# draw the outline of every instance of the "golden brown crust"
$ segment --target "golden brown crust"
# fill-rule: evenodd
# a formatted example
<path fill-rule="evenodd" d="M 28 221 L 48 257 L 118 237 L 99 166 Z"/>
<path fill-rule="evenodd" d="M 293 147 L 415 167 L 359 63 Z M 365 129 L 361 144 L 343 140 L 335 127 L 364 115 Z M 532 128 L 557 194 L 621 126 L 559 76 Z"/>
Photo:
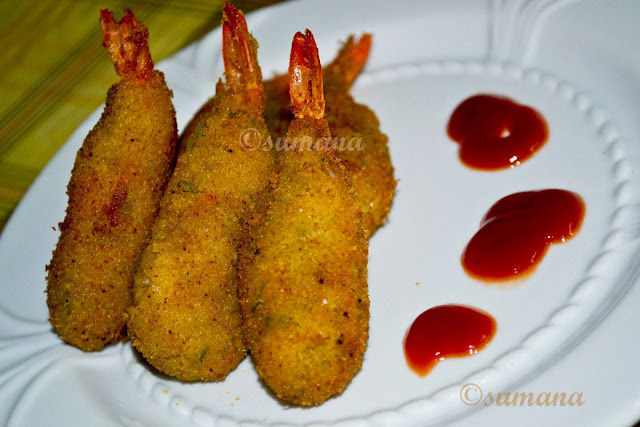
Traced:
<path fill-rule="evenodd" d="M 387 219 L 395 193 L 396 181 L 388 147 L 388 137 L 380 131 L 379 122 L 374 112 L 366 106 L 356 102 L 347 91 L 326 91 L 326 114 L 332 134 L 336 140 L 337 145 L 343 144 L 346 149 L 337 149 L 337 155 L 347 169 L 355 190 L 357 205 L 363 213 L 363 226 L 366 236 L 370 237 Z"/>
<path fill-rule="evenodd" d="M 284 152 L 281 159 L 277 187 L 272 194 L 264 220 L 253 233 L 253 241 L 243 249 L 240 268 L 239 290 L 245 325 L 245 335 L 259 374 L 280 399 L 298 405 L 316 405 L 341 392 L 360 368 L 368 337 L 367 243 L 361 228 L 361 215 L 354 202 L 354 195 L 344 168 L 331 152 Z M 293 120 L 289 137 L 310 135 L 309 124 Z"/>
<path fill-rule="evenodd" d="M 130 311 L 129 333 L 134 345 L 154 367 L 165 373 L 182 380 L 223 380 L 245 355 L 241 329 L 241 318 L 236 289 L 236 251 L 241 239 L 243 223 L 249 220 L 255 206 L 255 200 L 267 185 L 273 165 L 272 152 L 244 150 L 240 142 L 242 131 L 250 126 L 266 136 L 259 93 L 232 94 L 219 82 L 213 108 L 205 115 L 188 140 L 182 141 L 181 154 L 163 200 L 160 214 L 154 227 L 151 243 L 143 253 L 140 268 L 135 278 L 134 304 Z"/>
<path fill-rule="evenodd" d="M 177 135 L 174 111 L 162 73 L 154 71 L 145 82 L 125 77 L 109 91 L 105 109 L 99 121 L 89 134 L 78 152 L 67 191 L 69 202 L 64 222 L 60 224 L 61 234 L 48 269 L 47 303 L 50 313 L 50 322 L 62 339 L 86 351 L 95 351 L 124 337 L 125 314 L 131 300 L 131 286 L 134 272 L 140 253 L 147 242 L 158 207 L 174 161 Z"/>

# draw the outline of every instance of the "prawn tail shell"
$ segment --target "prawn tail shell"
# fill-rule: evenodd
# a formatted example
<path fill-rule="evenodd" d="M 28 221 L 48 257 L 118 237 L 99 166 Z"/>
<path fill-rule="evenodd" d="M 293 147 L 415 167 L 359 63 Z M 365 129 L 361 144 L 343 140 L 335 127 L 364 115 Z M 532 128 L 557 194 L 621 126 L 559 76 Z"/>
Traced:
<path fill-rule="evenodd" d="M 330 66 L 335 64 L 337 71 L 341 73 L 346 84 L 350 87 L 353 83 L 364 67 L 368 58 L 370 52 L 372 40 L 372 35 L 368 33 L 364 33 L 357 39 L 352 35 L 347 39 L 335 60 Z"/>
<path fill-rule="evenodd" d="M 148 44 L 148 31 L 146 26 L 138 21 L 131 9 L 125 9 L 126 14 L 119 22 L 115 20 L 113 13 L 106 8 L 100 11 L 103 36 L 103 45 L 107 50 L 116 71 L 122 77 L 128 77 L 143 81 L 149 79 L 154 67 Z"/>
<path fill-rule="evenodd" d="M 296 117 L 301 118 L 308 116 L 314 118 L 319 119 L 324 117 L 325 102 L 324 98 L 322 70 L 319 58 L 317 46 L 315 40 L 311 31 L 307 29 L 304 34 L 301 32 L 297 32 L 293 39 L 290 58 L 289 71 L 289 89 L 291 101 L 291 107 L 292 111 Z"/>
<path fill-rule="evenodd" d="M 260 69 L 257 58 L 257 42 L 249 32 L 243 13 L 228 2 L 223 7 L 223 47 L 222 51 L 227 85 L 231 90 L 235 90 L 262 89 L 262 78 Z"/>

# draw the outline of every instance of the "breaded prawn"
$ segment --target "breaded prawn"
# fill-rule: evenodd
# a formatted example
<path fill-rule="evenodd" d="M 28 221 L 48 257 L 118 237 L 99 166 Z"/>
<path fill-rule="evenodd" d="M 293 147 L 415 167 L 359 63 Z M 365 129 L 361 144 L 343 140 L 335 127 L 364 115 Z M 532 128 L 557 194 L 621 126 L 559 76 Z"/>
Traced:
<path fill-rule="evenodd" d="M 366 236 L 370 237 L 386 220 L 395 194 L 396 181 L 388 147 L 388 137 L 380 131 L 380 124 L 374 112 L 367 106 L 356 102 L 349 92 L 352 85 L 364 66 L 369 54 L 371 43 L 371 34 L 364 34 L 357 40 L 350 35 L 334 60 L 323 68 L 324 90 L 326 105 L 325 113 L 333 139 L 337 149 L 336 154 L 346 168 L 354 187 L 357 203 L 363 214 L 363 226 Z M 288 125 L 291 120 L 288 76 L 283 75 L 264 82 L 265 92 L 267 125 L 274 139 L 286 135 Z"/>
<path fill-rule="evenodd" d="M 174 162 L 177 134 L 174 107 L 162 73 L 154 70 L 148 47 L 146 27 L 138 22 L 131 10 L 118 24 L 110 11 L 102 10 L 101 15 L 104 43 L 121 80 L 109 90 L 104 111 L 99 121 L 89 133 L 77 155 L 67 191 L 69 202 L 65 219 L 59 226 L 61 234 L 48 269 L 47 301 L 52 326 L 62 339 L 84 351 L 95 351 L 124 337 L 125 315 L 131 301 L 131 287 L 135 268 L 142 250 L 146 243 Z"/>
<path fill-rule="evenodd" d="M 252 239 L 242 250 L 239 267 L 239 293 L 243 314 L 245 336 L 259 375 L 281 400 L 287 403 L 306 406 L 319 404 L 342 391 L 361 367 L 368 337 L 369 304 L 367 286 L 367 268 L 368 246 L 362 227 L 362 215 L 356 205 L 355 196 L 346 171 L 330 146 L 322 148 L 322 142 L 331 137 L 324 113 L 321 69 L 316 46 L 311 32 L 307 30 L 306 34 L 297 33 L 294 38 L 290 58 L 291 97 L 295 117 L 289 126 L 287 150 L 281 153 L 278 162 L 279 177 L 274 189 L 265 205 L 266 211 L 262 222 L 250 231 Z"/>
<path fill-rule="evenodd" d="M 177 164 L 162 202 L 160 214 L 154 227 L 151 242 L 144 252 L 134 285 L 134 304 L 129 312 L 129 334 L 134 346 L 155 368 L 177 379 L 188 381 L 222 380 L 245 356 L 237 291 L 237 251 L 246 222 L 251 220 L 257 198 L 267 189 L 275 162 L 273 151 L 253 150 L 254 138 L 258 140 L 267 135 L 264 119 L 264 106 L 260 68 L 257 62 L 257 44 L 249 33 L 243 15 L 229 4 L 224 6 L 223 44 L 226 84 L 218 81 L 215 97 L 200 112 L 182 137 Z"/>

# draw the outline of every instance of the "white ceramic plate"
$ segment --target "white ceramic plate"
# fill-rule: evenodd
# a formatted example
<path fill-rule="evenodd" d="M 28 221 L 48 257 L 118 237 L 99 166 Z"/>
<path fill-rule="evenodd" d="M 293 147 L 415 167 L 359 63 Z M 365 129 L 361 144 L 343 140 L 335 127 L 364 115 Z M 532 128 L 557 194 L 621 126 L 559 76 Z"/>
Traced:
<path fill-rule="evenodd" d="M 247 16 L 249 26 L 260 43 L 259 59 L 265 76 L 286 68 L 292 34 L 307 27 L 314 32 L 324 63 L 335 55 L 339 41 L 351 33 L 373 32 L 374 46 L 367 68 L 352 90 L 356 99 L 374 108 L 388 137 L 399 183 L 390 221 L 371 241 L 369 271 L 371 306 L 370 340 L 363 368 L 343 394 L 314 409 L 281 406 L 261 385 L 249 359 L 244 361 L 223 383 L 185 384 L 154 375 L 127 344 L 113 346 L 100 353 L 88 354 L 62 344 L 47 323 L 44 270 L 59 234 L 51 228 L 63 219 L 66 206 L 65 189 L 76 152 L 101 111 L 93 113 L 43 171 L 17 209 L 0 238 L 0 318 L 0 421 L 12 425 L 216 425 L 261 424 L 420 425 L 458 420 L 484 405 L 465 405 L 459 392 L 466 383 L 476 383 L 485 392 L 527 391 L 581 392 L 590 405 L 561 414 L 577 422 L 593 422 L 595 413 L 609 420 L 632 420 L 638 413 L 639 389 L 618 397 L 618 405 L 588 399 L 599 393 L 599 384 L 584 383 L 581 390 L 563 389 L 590 367 L 623 374 L 624 382 L 638 383 L 640 375 L 623 350 L 640 317 L 623 308 L 640 302 L 636 281 L 640 267 L 640 184 L 637 173 L 640 168 L 638 109 L 640 32 L 637 28 L 640 6 L 629 1 L 609 7 L 601 2 L 547 1 L 438 2 L 358 1 L 345 3 L 301 1 L 268 8 Z M 536 273 L 523 284 L 507 289 L 479 284 L 465 275 L 459 263 L 460 254 L 487 209 L 498 199 L 513 192 L 546 188 L 564 188 L 581 194 L 588 208 L 581 232 L 568 243 L 552 246 Z M 457 160 L 457 146 L 446 138 L 445 127 L 449 114 L 461 100 L 480 91 L 502 94 L 539 109 L 549 121 L 550 141 L 536 156 L 515 169 L 489 173 L 468 170 Z M 402 347 L 404 333 L 415 317 L 425 310 L 441 303 L 467 304 L 486 310 L 496 318 L 499 329 L 492 343 L 476 356 L 442 362 L 425 378 L 417 377 L 405 364 Z M 218 30 L 160 64 L 175 95 L 174 99 L 180 127 L 213 92 L 214 82 L 222 73 Z M 481 422 L 491 423 L 514 415 L 495 407 L 482 412 Z M 619 363 L 595 352 L 601 344 L 619 348 Z M 537 408 L 538 419 L 557 422 L 558 408 Z M 551 365 L 556 389 L 546 390 L 538 380 Z M 599 332 L 605 323 L 614 333 Z"/>

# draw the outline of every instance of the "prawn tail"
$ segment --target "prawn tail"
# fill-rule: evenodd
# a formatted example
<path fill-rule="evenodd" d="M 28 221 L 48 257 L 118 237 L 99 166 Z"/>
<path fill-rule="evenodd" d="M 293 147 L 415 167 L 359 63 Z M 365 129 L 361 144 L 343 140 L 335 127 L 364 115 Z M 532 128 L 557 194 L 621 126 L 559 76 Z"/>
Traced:
<path fill-rule="evenodd" d="M 343 45 L 338 54 L 332 62 L 325 67 L 325 75 L 328 80 L 336 80 L 342 83 L 346 88 L 350 88 L 357 77 L 364 67 L 368 58 L 370 52 L 372 41 L 372 35 L 368 33 L 363 33 L 358 39 L 351 34 Z"/>
<path fill-rule="evenodd" d="M 242 13 L 230 3 L 226 3 L 223 7 L 223 47 L 222 51 L 226 78 L 228 87 L 232 90 L 262 89 L 262 78 L 260 69 L 257 59 L 257 49 L 258 45 L 256 41 L 249 32 L 245 19 Z"/>
<path fill-rule="evenodd" d="M 291 107 L 292 111 L 296 117 L 301 118 L 307 116 L 318 119 L 324 117 L 324 109 L 325 105 L 324 96 L 322 70 L 319 58 L 318 51 L 313 34 L 307 29 L 304 34 L 300 32 L 296 33 L 293 39 L 290 58 L 289 71 L 289 80 L 291 103 Z"/>
<path fill-rule="evenodd" d="M 148 79 L 154 67 L 151 57 L 148 44 L 148 31 L 145 25 L 139 22 L 130 9 L 125 9 L 126 14 L 119 22 L 115 20 L 113 13 L 107 9 L 102 9 L 101 14 L 101 20 L 103 35 L 103 44 L 108 52 L 117 74 L 123 77 L 131 77 L 140 80 Z"/>

